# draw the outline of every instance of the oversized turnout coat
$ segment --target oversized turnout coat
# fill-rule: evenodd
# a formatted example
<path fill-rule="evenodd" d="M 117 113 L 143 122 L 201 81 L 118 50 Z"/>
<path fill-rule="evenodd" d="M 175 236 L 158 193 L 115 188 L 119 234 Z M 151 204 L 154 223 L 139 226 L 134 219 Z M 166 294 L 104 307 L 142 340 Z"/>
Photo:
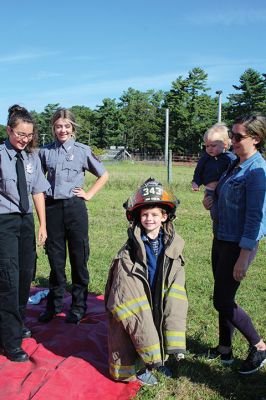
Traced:
<path fill-rule="evenodd" d="M 108 336 L 109 358 L 109 368 L 111 376 L 117 380 L 128 381 L 136 379 L 136 373 L 144 364 L 152 368 L 164 364 L 166 354 L 185 352 L 185 339 L 187 308 L 187 299 L 185 287 L 185 279 L 184 264 L 182 253 L 184 242 L 182 238 L 176 234 L 172 223 L 168 222 L 163 225 L 164 233 L 164 253 L 159 257 L 159 262 L 154 293 L 151 293 L 148 277 L 148 271 L 145 248 L 141 236 L 141 230 L 139 224 L 128 229 L 128 239 L 126 243 L 112 262 L 105 291 L 105 301 L 109 316 L 109 331 Z"/>

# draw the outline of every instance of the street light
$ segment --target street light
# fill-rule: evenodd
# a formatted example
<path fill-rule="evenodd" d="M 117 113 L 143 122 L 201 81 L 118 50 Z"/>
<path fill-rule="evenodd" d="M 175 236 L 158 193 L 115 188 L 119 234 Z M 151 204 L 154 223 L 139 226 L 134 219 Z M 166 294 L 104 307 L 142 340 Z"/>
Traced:
<path fill-rule="evenodd" d="M 46 133 L 43 133 L 41 134 L 42 138 L 42 144 L 44 147 L 45 141 L 45 139 Z"/>
<path fill-rule="evenodd" d="M 218 96 L 218 123 L 221 123 L 221 119 L 222 105 L 222 90 L 217 90 L 216 93 Z"/>

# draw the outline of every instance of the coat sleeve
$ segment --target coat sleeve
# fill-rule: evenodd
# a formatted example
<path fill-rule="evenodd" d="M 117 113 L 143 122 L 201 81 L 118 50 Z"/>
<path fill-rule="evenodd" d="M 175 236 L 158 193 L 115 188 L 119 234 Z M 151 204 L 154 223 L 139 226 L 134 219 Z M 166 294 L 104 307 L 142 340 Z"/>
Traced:
<path fill-rule="evenodd" d="M 153 317 L 149 301 L 144 289 L 143 282 L 140 278 L 131 272 L 132 262 L 130 264 L 130 257 L 128 252 L 125 252 L 122 258 L 114 262 L 111 269 L 106 287 L 106 306 L 109 313 L 109 329 L 116 330 L 115 326 L 120 326 L 126 333 L 138 354 L 145 364 L 153 367 L 161 365 L 161 349 L 158 334 L 154 324 Z M 116 347 L 116 354 L 125 352 L 124 343 L 114 343 L 115 338 L 112 339 L 113 347 Z M 112 336 L 112 331 L 108 334 Z"/>
<path fill-rule="evenodd" d="M 186 348 L 186 321 L 187 317 L 188 303 L 185 285 L 185 272 L 183 259 L 181 255 L 178 259 L 173 260 L 172 268 L 167 281 L 166 280 L 164 291 L 164 305 L 165 303 L 164 312 L 163 331 L 165 352 L 168 354 L 185 352 Z"/>

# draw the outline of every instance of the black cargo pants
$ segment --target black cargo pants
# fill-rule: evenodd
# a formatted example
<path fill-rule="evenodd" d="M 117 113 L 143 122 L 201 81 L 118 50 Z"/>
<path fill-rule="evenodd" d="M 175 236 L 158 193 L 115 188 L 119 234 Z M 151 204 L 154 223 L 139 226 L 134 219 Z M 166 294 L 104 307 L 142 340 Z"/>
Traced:
<path fill-rule="evenodd" d="M 49 260 L 51 270 L 49 280 L 49 292 L 47 302 L 47 310 L 57 313 L 61 313 L 63 306 L 63 302 L 66 285 L 66 276 L 65 269 L 66 265 L 67 247 L 71 266 L 72 290 L 72 300 L 71 311 L 83 316 L 86 311 L 86 302 L 88 291 L 89 275 L 87 266 L 89 255 L 88 222 L 88 214 L 84 199 L 74 197 L 66 200 L 60 200 L 46 199 L 46 210 L 47 232 L 46 250 Z"/>
<path fill-rule="evenodd" d="M 11 349 L 16 348 L 21 346 L 23 321 L 25 317 L 26 308 L 35 264 L 36 257 L 35 236 L 33 214 L 28 214 L 24 215 L 17 213 L 13 214 L 0 214 L 0 335 L 2 348 Z"/>

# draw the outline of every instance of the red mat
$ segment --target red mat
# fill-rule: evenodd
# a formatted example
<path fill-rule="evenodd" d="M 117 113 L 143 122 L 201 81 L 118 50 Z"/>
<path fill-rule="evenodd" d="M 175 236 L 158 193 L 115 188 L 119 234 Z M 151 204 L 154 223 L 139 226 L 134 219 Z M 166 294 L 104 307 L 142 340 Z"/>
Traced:
<path fill-rule="evenodd" d="M 63 316 L 57 317 L 47 324 L 39 323 L 37 319 L 40 312 L 45 309 L 46 300 L 42 300 L 39 305 L 28 305 L 27 325 L 33 332 L 33 338 L 23 340 L 23 348 L 30 356 L 30 362 L 15 363 L 0 354 L 0 400 L 7 400 L 62 400 L 127 400 L 133 398 L 140 387 L 137 382 L 127 383 L 119 383 L 111 380 L 108 373 L 107 334 L 107 317 L 104 307 L 103 297 L 89 295 L 87 313 L 85 317 L 79 325 L 66 324 Z M 65 307 L 64 311 L 68 311 L 71 301 L 71 296 L 67 294 L 65 300 Z M 40 289 L 33 288 L 31 295 Z"/>

